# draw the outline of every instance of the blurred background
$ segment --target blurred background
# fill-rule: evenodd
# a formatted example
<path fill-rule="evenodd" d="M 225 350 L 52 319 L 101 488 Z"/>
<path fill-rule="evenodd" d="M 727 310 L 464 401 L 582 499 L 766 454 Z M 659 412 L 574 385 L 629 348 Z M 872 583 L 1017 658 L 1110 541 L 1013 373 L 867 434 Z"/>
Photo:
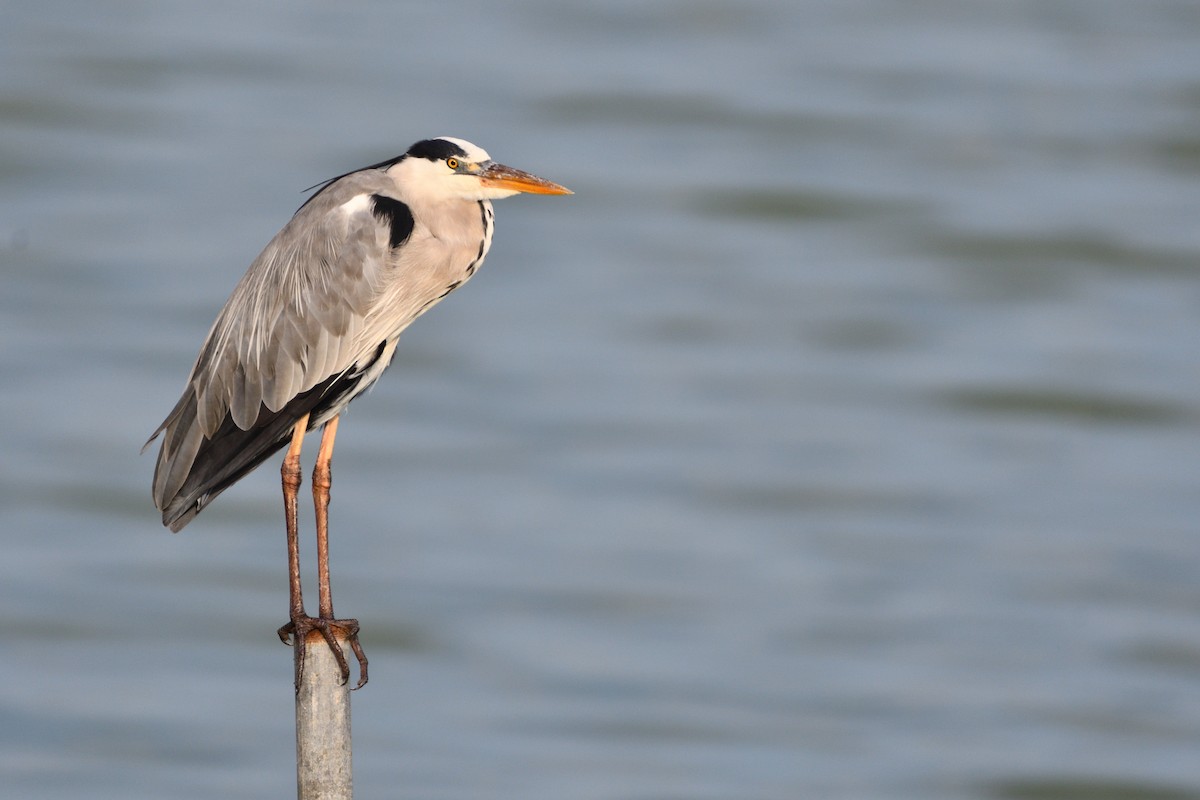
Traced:
<path fill-rule="evenodd" d="M 442 133 L 471 139 L 502 161 L 571 186 L 573 198 L 520 197 L 498 203 L 495 245 L 481 274 L 404 335 L 392 369 L 342 423 L 333 488 L 333 571 L 338 612 L 362 619 L 372 681 L 353 701 L 358 796 L 514 800 L 885 798 L 1200 798 L 1200 267 L 1200 5 L 1188 0 L 617 2 L 5 3 L 0 31 L 0 531 L 0 775 L 6 797 L 262 798 L 294 793 L 291 655 L 273 636 L 286 617 L 286 564 L 276 459 L 229 491 L 178 537 L 164 531 L 148 496 L 154 457 L 137 451 L 175 402 L 205 332 L 244 269 L 305 198 L 304 188 Z M 311 522 L 301 551 L 312 573 Z"/>

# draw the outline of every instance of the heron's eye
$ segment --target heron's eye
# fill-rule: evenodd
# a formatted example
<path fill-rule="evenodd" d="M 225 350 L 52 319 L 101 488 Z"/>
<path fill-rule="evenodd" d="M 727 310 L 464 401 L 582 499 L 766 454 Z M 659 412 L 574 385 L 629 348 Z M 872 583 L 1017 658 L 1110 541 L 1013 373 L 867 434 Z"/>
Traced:
<path fill-rule="evenodd" d="M 451 157 L 446 160 L 447 166 L 451 169 L 456 169 L 459 167 L 459 163 L 458 159 Z"/>

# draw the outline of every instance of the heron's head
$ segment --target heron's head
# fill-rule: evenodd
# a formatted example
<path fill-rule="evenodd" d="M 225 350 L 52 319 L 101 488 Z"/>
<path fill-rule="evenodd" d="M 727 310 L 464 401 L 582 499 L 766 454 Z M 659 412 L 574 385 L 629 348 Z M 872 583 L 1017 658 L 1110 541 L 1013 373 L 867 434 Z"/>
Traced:
<path fill-rule="evenodd" d="M 388 173 L 404 186 L 407 194 L 418 194 L 431 200 L 479 200 L 504 198 L 520 193 L 551 194 L 572 194 L 567 188 L 522 171 L 494 162 L 485 150 L 467 141 L 451 137 L 439 137 L 418 142 L 411 146 L 405 155 L 388 168 Z"/>

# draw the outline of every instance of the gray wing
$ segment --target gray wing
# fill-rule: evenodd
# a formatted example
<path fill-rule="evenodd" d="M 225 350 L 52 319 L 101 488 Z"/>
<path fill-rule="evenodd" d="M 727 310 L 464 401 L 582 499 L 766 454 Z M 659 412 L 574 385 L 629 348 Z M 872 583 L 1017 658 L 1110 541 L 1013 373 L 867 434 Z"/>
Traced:
<path fill-rule="evenodd" d="M 359 391 L 364 377 L 374 381 L 394 352 L 397 322 L 387 319 L 388 278 L 397 261 L 392 252 L 412 230 L 412 218 L 401 202 L 381 210 L 371 198 L 383 189 L 380 177 L 358 172 L 334 183 L 304 205 L 251 265 L 218 316 L 200 352 L 182 397 L 152 438 L 164 435 L 153 482 L 153 497 L 166 525 L 178 531 L 219 493 L 286 444 L 295 423 L 309 412 L 311 428 Z"/>

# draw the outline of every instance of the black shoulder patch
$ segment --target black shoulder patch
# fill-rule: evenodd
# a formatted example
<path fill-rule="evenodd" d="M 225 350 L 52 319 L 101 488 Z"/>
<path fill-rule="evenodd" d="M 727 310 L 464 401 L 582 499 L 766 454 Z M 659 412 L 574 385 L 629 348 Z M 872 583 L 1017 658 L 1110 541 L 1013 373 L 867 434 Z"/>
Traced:
<path fill-rule="evenodd" d="M 461 157 L 466 156 L 466 152 L 457 145 L 444 139 L 429 139 L 417 142 L 410 147 L 406 154 L 408 156 L 427 159 L 432 161 L 436 161 L 454 156 Z"/>
<path fill-rule="evenodd" d="M 407 205 L 399 200 L 375 193 L 372 197 L 372 210 L 375 217 L 388 225 L 390 229 L 389 240 L 390 247 L 394 249 L 402 244 L 411 235 L 414 225 L 414 219 Z"/>

